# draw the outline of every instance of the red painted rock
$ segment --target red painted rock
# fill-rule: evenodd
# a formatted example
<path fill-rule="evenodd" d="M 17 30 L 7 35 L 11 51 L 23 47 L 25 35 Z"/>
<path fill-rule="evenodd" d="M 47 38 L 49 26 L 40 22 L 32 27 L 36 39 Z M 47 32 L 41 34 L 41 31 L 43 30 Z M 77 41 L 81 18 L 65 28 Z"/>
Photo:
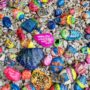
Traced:
<path fill-rule="evenodd" d="M 8 67 L 4 69 L 4 73 L 7 79 L 11 80 L 12 81 L 19 81 L 21 76 L 21 73 L 13 68 L 9 67 Z"/>
<path fill-rule="evenodd" d="M 87 26 L 85 30 L 86 33 L 90 34 L 90 26 Z"/>
<path fill-rule="evenodd" d="M 54 38 L 52 34 L 48 33 L 44 33 L 42 34 L 38 34 L 34 36 L 35 41 L 42 46 L 47 48 L 48 47 L 52 46 L 54 43 Z"/>

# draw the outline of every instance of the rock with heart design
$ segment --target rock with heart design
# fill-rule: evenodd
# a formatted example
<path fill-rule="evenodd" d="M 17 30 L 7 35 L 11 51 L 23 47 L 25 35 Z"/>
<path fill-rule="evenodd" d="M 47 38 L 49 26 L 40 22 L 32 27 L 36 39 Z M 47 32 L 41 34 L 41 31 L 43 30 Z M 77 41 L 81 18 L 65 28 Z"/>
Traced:
<path fill-rule="evenodd" d="M 54 43 L 54 38 L 52 34 L 48 33 L 44 33 L 42 34 L 38 34 L 34 36 L 35 41 L 42 46 L 47 48 L 53 45 Z"/>

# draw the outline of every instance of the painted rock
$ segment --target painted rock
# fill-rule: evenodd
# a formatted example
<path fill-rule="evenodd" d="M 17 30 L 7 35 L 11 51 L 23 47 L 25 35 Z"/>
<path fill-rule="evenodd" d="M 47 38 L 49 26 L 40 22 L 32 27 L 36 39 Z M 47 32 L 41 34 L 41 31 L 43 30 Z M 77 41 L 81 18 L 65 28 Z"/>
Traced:
<path fill-rule="evenodd" d="M 24 70 L 22 73 L 22 79 L 25 80 L 29 80 L 31 77 L 31 71 L 29 70 Z"/>
<path fill-rule="evenodd" d="M 85 19 L 89 19 L 90 17 L 90 11 L 85 11 L 84 13 L 83 11 L 82 17 Z"/>
<path fill-rule="evenodd" d="M 36 90 L 49 90 L 49 88 L 50 88 L 52 84 L 52 80 L 50 76 L 49 76 L 45 73 L 43 72 L 39 69 L 35 69 L 32 73 L 31 81 L 36 88 Z M 41 77 L 41 78 L 40 79 L 40 77 Z"/>
<path fill-rule="evenodd" d="M 57 84 L 52 85 L 50 89 L 48 90 L 68 90 L 68 89 L 64 84 L 60 84 L 56 83 Z"/>
<path fill-rule="evenodd" d="M 65 68 L 67 69 L 63 69 L 60 74 L 59 74 L 61 79 L 63 80 L 62 83 L 64 83 L 66 85 L 71 83 L 74 82 L 74 81 L 76 78 L 77 77 L 76 72 L 73 68 Z"/>
<path fill-rule="evenodd" d="M 77 73 L 77 74 L 81 75 L 86 74 L 87 68 L 88 65 L 85 63 L 76 63 L 75 65 L 75 69 Z"/>
<path fill-rule="evenodd" d="M 21 24 L 21 28 L 27 32 L 31 32 L 30 33 L 36 28 L 38 23 L 37 22 L 35 19 L 31 18 L 29 19 L 28 19 Z"/>
<path fill-rule="evenodd" d="M 44 58 L 43 63 L 45 66 L 49 66 L 50 65 L 52 60 L 52 56 L 50 55 L 48 55 Z"/>
<path fill-rule="evenodd" d="M 1 87 L 0 90 L 10 90 L 11 86 L 10 88 L 10 84 L 6 84 L 6 85 Z"/>
<path fill-rule="evenodd" d="M 20 90 L 19 86 L 13 83 L 10 85 L 11 84 L 7 84 L 0 89 L 1 90 Z"/>
<path fill-rule="evenodd" d="M 85 32 L 88 34 L 90 34 L 90 26 L 88 26 L 85 28 Z"/>
<path fill-rule="evenodd" d="M 77 52 L 76 48 L 70 45 L 68 45 L 65 53 L 64 52 L 64 57 L 67 58 L 71 58 L 72 56 L 73 55 L 77 53 Z"/>
<path fill-rule="evenodd" d="M 13 83 L 12 85 L 11 83 L 11 89 L 9 90 L 20 90 L 19 86 Z"/>
<path fill-rule="evenodd" d="M 81 52 L 84 54 L 90 54 L 90 48 L 86 46 L 85 46 L 81 48 Z"/>
<path fill-rule="evenodd" d="M 29 84 L 25 85 L 22 89 L 23 90 L 36 90 L 34 86 L 32 85 L 34 84 Z"/>
<path fill-rule="evenodd" d="M 38 67 L 38 66 L 43 59 L 44 57 L 44 53 L 42 49 L 40 48 L 33 48 L 31 49 L 25 48 L 21 50 L 18 55 L 16 60 L 24 67 L 27 69 L 32 70 L 33 70 Z"/>
<path fill-rule="evenodd" d="M 59 73 L 61 70 L 62 72 L 62 70 L 64 67 L 64 60 L 60 57 L 57 57 L 53 58 L 51 63 L 50 68 L 53 73 Z"/>
<path fill-rule="evenodd" d="M 12 13 L 13 11 L 13 16 L 15 19 L 20 20 L 24 19 L 25 15 L 21 10 L 17 9 L 13 9 Z"/>
<path fill-rule="evenodd" d="M 54 38 L 52 34 L 48 33 L 44 33 L 42 34 L 38 34 L 34 36 L 35 41 L 42 46 L 47 48 L 53 45 L 54 43 Z"/>
<path fill-rule="evenodd" d="M 63 48 L 59 47 L 54 47 L 51 49 L 51 53 L 53 57 L 60 56 L 62 56 L 64 52 Z"/>
<path fill-rule="evenodd" d="M 70 41 L 79 40 L 80 39 L 82 35 L 79 31 L 75 30 L 67 30 L 65 29 L 61 31 L 61 35 L 63 39 Z"/>
<path fill-rule="evenodd" d="M 89 53 L 86 57 L 86 61 L 89 65 L 90 63 L 90 55 Z"/>
<path fill-rule="evenodd" d="M 20 72 L 14 69 L 15 68 L 8 67 L 4 69 L 4 73 L 7 79 L 8 79 L 12 81 L 19 81 L 21 77 L 21 76 Z"/>
<path fill-rule="evenodd" d="M 3 26 L 9 28 L 11 27 L 12 23 L 9 17 L 3 17 L 2 22 Z"/>
<path fill-rule="evenodd" d="M 34 12 L 37 12 L 42 6 L 42 2 L 41 4 L 40 0 L 31 0 L 31 2 L 29 4 L 29 9 Z"/>
<path fill-rule="evenodd" d="M 74 90 L 84 90 L 84 88 L 85 88 L 87 83 L 87 79 L 86 76 L 83 75 L 79 77 L 76 82 L 74 86 Z"/>
<path fill-rule="evenodd" d="M 7 0 L 0 0 L 0 10 L 1 10 L 7 6 Z"/>

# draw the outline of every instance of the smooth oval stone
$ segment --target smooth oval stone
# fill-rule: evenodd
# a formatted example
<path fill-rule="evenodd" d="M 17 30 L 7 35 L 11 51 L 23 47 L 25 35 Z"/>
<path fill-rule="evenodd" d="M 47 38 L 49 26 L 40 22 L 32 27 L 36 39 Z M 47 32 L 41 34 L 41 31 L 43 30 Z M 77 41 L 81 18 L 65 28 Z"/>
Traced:
<path fill-rule="evenodd" d="M 42 46 L 47 48 L 53 45 L 54 43 L 54 38 L 52 34 L 48 33 L 44 33 L 42 34 L 38 34 L 34 36 L 35 41 Z"/>
<path fill-rule="evenodd" d="M 79 40 L 80 39 L 82 35 L 80 31 L 74 30 L 69 30 L 70 35 L 67 37 L 67 40 L 71 41 L 75 40 Z"/>
<path fill-rule="evenodd" d="M 49 66 L 50 65 L 52 60 L 52 56 L 50 55 L 49 55 L 45 57 L 43 61 L 43 63 L 45 66 Z"/>
<path fill-rule="evenodd" d="M 64 67 L 64 60 L 60 57 L 57 57 L 53 58 L 51 63 L 50 68 L 53 73 L 58 73 L 62 71 Z"/>
<path fill-rule="evenodd" d="M 67 39 L 67 38 L 69 35 L 69 31 L 65 29 L 61 31 L 61 35 L 63 39 Z"/>
<path fill-rule="evenodd" d="M 2 19 L 2 23 L 4 27 L 10 28 L 12 24 L 10 18 L 9 17 L 5 17 Z"/>
<path fill-rule="evenodd" d="M 7 78 L 8 79 L 12 81 L 19 81 L 21 76 L 21 73 L 13 68 L 9 67 L 8 67 L 4 69 L 4 73 Z"/>

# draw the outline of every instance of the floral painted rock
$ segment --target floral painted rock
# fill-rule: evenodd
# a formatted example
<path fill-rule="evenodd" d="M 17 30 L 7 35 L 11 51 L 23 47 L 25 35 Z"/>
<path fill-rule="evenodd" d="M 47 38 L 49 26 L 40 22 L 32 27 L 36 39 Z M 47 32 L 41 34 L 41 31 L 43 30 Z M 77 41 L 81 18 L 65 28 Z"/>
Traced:
<path fill-rule="evenodd" d="M 15 68 L 8 67 L 4 69 L 4 73 L 7 79 L 8 79 L 12 81 L 19 81 L 21 77 L 21 76 L 20 72 L 14 69 Z"/>
<path fill-rule="evenodd" d="M 18 55 L 16 60 L 24 67 L 27 69 L 32 70 L 33 70 L 38 67 L 38 66 L 43 59 L 44 58 L 44 54 L 43 49 L 39 48 L 33 48 L 31 49 L 25 48 L 21 50 Z"/>
<path fill-rule="evenodd" d="M 54 43 L 54 38 L 52 34 L 48 33 L 44 33 L 42 34 L 38 34 L 34 36 L 35 41 L 42 46 L 47 48 L 53 45 Z"/>

